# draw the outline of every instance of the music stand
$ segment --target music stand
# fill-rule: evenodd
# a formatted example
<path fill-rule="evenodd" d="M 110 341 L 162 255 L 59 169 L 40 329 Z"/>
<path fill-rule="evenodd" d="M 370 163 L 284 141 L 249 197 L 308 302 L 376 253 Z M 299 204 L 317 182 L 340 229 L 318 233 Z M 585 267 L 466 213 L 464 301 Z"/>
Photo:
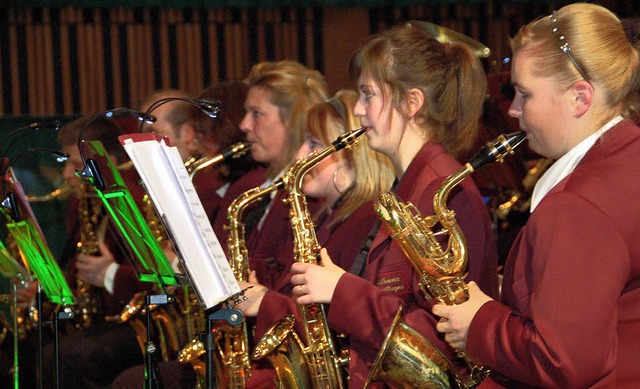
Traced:
<path fill-rule="evenodd" d="M 111 159 L 100 141 L 83 141 L 81 145 L 83 153 L 87 157 L 85 170 L 78 173 L 82 179 L 92 185 L 99 199 L 101 200 L 116 226 L 121 237 L 126 243 L 124 248 L 128 253 L 128 259 L 136 271 L 140 281 L 156 283 L 163 293 L 157 294 L 146 294 L 145 299 L 147 337 L 145 345 L 145 388 L 159 387 L 155 356 L 156 349 L 151 336 L 151 320 L 150 305 L 159 305 L 171 303 L 172 299 L 167 295 L 166 287 L 181 284 L 139 208 L 135 202 L 120 172 Z"/>
<path fill-rule="evenodd" d="M 224 252 L 215 234 L 179 153 L 175 147 L 169 147 L 165 140 L 150 134 L 137 133 L 120 136 L 120 140 L 130 157 L 163 221 L 183 267 L 197 297 L 207 316 L 207 334 L 205 334 L 205 351 L 207 355 L 207 387 L 212 388 L 211 368 L 213 341 L 210 324 L 212 320 L 225 320 L 234 326 L 242 323 L 242 312 L 231 307 L 223 308 L 223 302 L 232 300 L 237 301 L 242 293 Z"/>
<path fill-rule="evenodd" d="M 58 326 L 58 320 L 65 320 L 73 317 L 73 312 L 66 306 L 75 304 L 75 298 L 62 272 L 48 246 L 41 229 L 27 200 L 23 188 L 10 167 L 5 178 L 10 188 L 10 190 L 2 203 L 2 209 L 7 219 L 6 227 L 16 242 L 22 259 L 38 281 L 37 303 L 39 312 L 38 317 L 38 376 L 39 386 L 42 387 L 43 354 L 42 349 L 42 290 L 52 303 L 63 305 L 64 309 L 54 313 L 54 333 L 55 375 L 56 387 L 59 387 L 58 372 L 58 343 L 59 339 Z"/>

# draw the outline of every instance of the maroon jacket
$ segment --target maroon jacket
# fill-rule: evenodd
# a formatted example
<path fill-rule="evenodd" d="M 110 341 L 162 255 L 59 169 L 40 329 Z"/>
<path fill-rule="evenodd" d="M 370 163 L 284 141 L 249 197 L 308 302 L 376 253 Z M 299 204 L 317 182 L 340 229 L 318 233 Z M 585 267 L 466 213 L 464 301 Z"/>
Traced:
<path fill-rule="evenodd" d="M 351 267 L 375 221 L 375 215 L 372 203 L 368 202 L 359 208 L 345 220 L 335 223 L 330 216 L 318 229 L 316 233 L 319 244 L 327 250 L 335 264 L 348 271 Z M 291 298 L 290 272 L 285 272 L 275 285 L 267 293 L 261 303 L 256 323 L 255 332 L 257 338 L 261 336 L 274 324 L 288 314 L 298 314 L 298 307 Z M 304 332 L 300 326 L 296 326 L 297 332 L 301 337 Z M 296 324 L 301 323 L 298 318 Z"/>
<path fill-rule="evenodd" d="M 345 220 L 336 222 L 330 215 L 321 225 L 317 225 L 316 236 L 320 245 L 326 248 L 334 263 L 344 269 L 349 270 L 353 262 L 360 250 L 376 218 L 373 209 L 372 203 L 368 202 L 359 208 Z M 294 303 L 291 296 L 290 272 L 286 271 L 263 298 L 255 324 L 254 337 L 256 341 L 272 326 L 287 315 L 292 314 L 296 315 L 295 330 L 305 345 L 309 344 L 304 337 L 304 329 L 299 315 L 298 305 Z M 263 362 L 256 365 L 247 387 L 252 388 L 272 387 L 274 375 L 268 363 Z M 327 306 L 325 312 L 328 312 L 329 306 Z M 288 259 L 293 260 L 292 254 Z"/>
<path fill-rule="evenodd" d="M 256 167 L 245 174 L 234 182 L 230 183 L 223 197 L 220 201 L 218 207 L 208 215 L 211 217 L 213 230 L 222 246 L 226 248 L 227 239 L 229 234 L 224 228 L 228 223 L 228 208 L 237 197 L 249 190 L 260 186 L 266 179 L 266 169 L 263 167 Z M 244 215 L 247 215 L 247 210 Z M 213 194 L 206 194 L 209 196 Z"/>
<path fill-rule="evenodd" d="M 392 240 L 389 228 L 383 222 L 373 242 L 366 263 L 366 268 L 362 278 L 350 273 L 341 276 L 335 291 L 328 317 L 330 326 L 337 331 L 346 334 L 350 339 L 350 388 L 361 388 L 389 330 L 399 306 L 403 305 L 403 320 L 427 338 L 438 348 L 454 360 L 453 352 L 435 329 L 436 318 L 431 314 L 432 303 L 425 298 L 418 285 L 419 276 L 399 246 Z M 449 196 L 448 207 L 455 211 L 457 221 L 465 234 L 468 245 L 469 261 L 467 282 L 473 280 L 492 296 L 497 296 L 497 256 L 494 238 L 487 210 L 473 181 L 467 178 Z M 396 192 L 403 201 L 410 201 L 419 209 L 423 216 L 433 215 L 433 197 L 442 181 L 461 167 L 439 144 L 426 143 L 413 160 L 400 181 Z"/>
<path fill-rule="evenodd" d="M 270 289 L 274 289 L 284 273 L 288 273 L 293 256 L 293 234 L 289 219 L 290 207 L 284 201 L 288 195 L 285 191 L 278 191 L 270 204 L 260 229 L 256 228 L 247 238 L 246 243 L 250 258 L 250 269 L 256 271 L 259 281 Z M 316 199 L 307 198 L 309 213 L 314 214 L 320 205 Z"/>
<path fill-rule="evenodd" d="M 534 386 L 564 388 L 596 387 L 601 388 L 631 388 L 640 385 L 640 288 L 640 208 L 638 201 L 640 184 L 640 128 L 628 121 L 623 121 L 605 133 L 587 153 L 572 173 L 554 187 L 539 203 L 513 245 L 505 268 L 502 304 L 496 301 L 484 304 L 474 317 L 468 333 L 467 346 L 468 353 L 492 369 L 494 380 L 484 380 L 482 387 L 497 386 L 497 381 L 509 388 Z"/>

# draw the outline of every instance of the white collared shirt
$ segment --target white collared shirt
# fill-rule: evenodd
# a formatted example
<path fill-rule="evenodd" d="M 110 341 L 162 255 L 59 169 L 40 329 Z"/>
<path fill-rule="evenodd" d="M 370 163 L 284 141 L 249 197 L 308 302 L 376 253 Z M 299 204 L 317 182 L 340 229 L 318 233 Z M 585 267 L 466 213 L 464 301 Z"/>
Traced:
<path fill-rule="evenodd" d="M 571 174 L 581 160 L 595 143 L 599 137 L 618 123 L 623 120 L 623 116 L 617 116 L 611 120 L 598 130 L 582 141 L 559 159 L 548 169 L 535 185 L 532 196 L 530 211 L 532 213 L 540 202 L 551 190 L 557 184 L 570 174 Z"/>

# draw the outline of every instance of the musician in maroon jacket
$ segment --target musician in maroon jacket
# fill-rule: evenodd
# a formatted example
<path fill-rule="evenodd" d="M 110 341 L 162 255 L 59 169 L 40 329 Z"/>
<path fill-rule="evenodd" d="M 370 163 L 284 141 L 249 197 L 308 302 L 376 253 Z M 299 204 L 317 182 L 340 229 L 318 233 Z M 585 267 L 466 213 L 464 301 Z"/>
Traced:
<path fill-rule="evenodd" d="M 502 303 L 488 297 L 476 286 L 470 285 L 470 298 L 465 304 L 449 307 L 436 305 L 432 312 L 447 319 L 437 326 L 452 346 L 461 349 L 491 369 L 493 375 L 482 383 L 481 387 L 614 388 L 636 388 L 640 382 L 640 336 L 640 253 L 638 244 L 640 212 L 636 195 L 640 192 L 640 129 L 637 125 L 640 105 L 640 54 L 627 39 L 618 18 L 605 8 L 591 4 L 572 4 L 525 26 L 512 41 L 513 57 L 511 74 L 516 93 L 509 111 L 518 120 L 533 150 L 556 161 L 538 181 L 533 192 L 530 217 L 513 245 L 505 268 Z"/>
<path fill-rule="evenodd" d="M 325 100 L 328 94 L 326 82 L 321 74 L 294 61 L 281 61 L 255 64 L 246 80 L 250 88 L 245 103 L 245 115 L 240 126 L 251 146 L 251 155 L 257 161 L 267 165 L 267 181 L 262 184 L 264 188 L 280 176 L 294 159 L 297 151 L 304 139 L 304 121 L 306 109 L 314 104 Z M 289 208 L 282 201 L 284 194 L 272 192 L 270 196 L 266 196 L 262 204 L 257 204 L 252 211 L 245 215 L 245 227 L 248 223 L 251 232 L 246 231 L 246 244 L 250 257 L 250 268 L 257 271 L 259 281 L 271 288 L 282 274 L 288 270 L 291 254 L 285 257 L 277 254 L 292 252 L 292 237 L 289 219 Z"/>
<path fill-rule="evenodd" d="M 101 387 L 110 383 L 119 372 L 128 367 L 143 362 L 142 354 L 133 329 L 129 325 L 106 321 L 105 317 L 120 314 L 125 304 L 131 300 L 134 294 L 148 288 L 150 284 L 140 282 L 134 269 L 116 241 L 118 237 L 114 232 L 115 225 L 109 224 L 102 226 L 103 213 L 94 214 L 93 205 L 101 206 L 101 201 L 93 196 L 87 210 L 90 220 L 83 220 L 78 213 L 75 222 L 76 228 L 71 231 L 69 249 L 64 255 L 70 255 L 67 270 L 67 280 L 75 292 L 78 279 L 95 290 L 100 310 L 87 327 L 71 331 L 60 338 L 59 378 L 61 387 Z M 84 168 L 77 142 L 85 125 L 93 116 L 82 118 L 63 126 L 58 135 L 58 141 L 69 157 L 63 170 L 63 177 L 75 190 L 80 202 L 94 191 L 91 187 L 81 188 L 81 179 L 74 173 Z M 100 140 L 115 164 L 126 162 L 126 154 L 117 140 L 121 129 L 110 120 L 101 117 L 93 121 L 81 135 L 85 141 Z M 99 245 L 93 253 L 76 253 L 76 244 L 88 222 L 95 237 L 86 239 L 83 244 L 89 246 L 96 240 Z M 44 376 L 45 386 L 53 386 L 53 343 L 44 348 L 45 361 Z M 77 324 L 81 327 L 87 322 L 81 321 Z M 110 349 L 108 353 L 103 352 L 105 348 Z M 124 172 L 123 177 L 131 176 Z M 133 186 L 136 182 L 127 182 Z"/>
<path fill-rule="evenodd" d="M 350 151 L 342 151 L 332 154 L 323 160 L 305 175 L 302 189 L 305 195 L 323 199 L 323 206 L 314 217 L 316 236 L 320 245 L 324 247 L 335 257 L 342 260 L 337 264 L 345 269 L 349 269 L 365 241 L 371 224 L 376 221 L 371 200 L 382 191 L 390 188 L 393 178 L 391 163 L 384 155 L 375 152 L 368 147 L 365 139 L 360 139 L 360 145 Z M 344 90 L 339 92 L 330 100 L 312 106 L 307 112 L 305 141 L 298 152 L 297 157 L 302 158 L 314 151 L 322 151 L 341 134 L 360 127 L 360 122 L 353 114 L 352 108 L 357 100 L 357 92 Z M 288 314 L 296 315 L 296 331 L 305 344 L 309 344 L 304 335 L 304 328 L 295 303 L 291 298 L 290 272 L 284 272 L 271 289 L 259 284 L 255 278 L 250 279 L 251 283 L 241 283 L 243 287 L 255 286 L 247 292 L 249 299 L 238 306 L 249 317 L 257 316 L 255 331 L 256 340 L 260 337 L 273 325 Z M 294 259 L 291 253 L 283 253 L 290 261 Z M 250 382 L 249 388 L 257 386 L 255 379 Z"/>
<path fill-rule="evenodd" d="M 433 198 L 442 181 L 461 167 L 452 156 L 473 142 L 485 93 L 486 80 L 480 63 L 467 46 L 455 43 L 441 44 L 420 28 L 407 25 L 389 30 L 372 38 L 359 49 L 351 61 L 352 74 L 356 77 L 360 96 L 354 110 L 366 127 L 369 146 L 392 159 L 397 180 L 395 191 L 402 201 L 412 202 L 424 216 L 434 215 Z M 322 266 L 297 263 L 292 265 L 293 292 L 299 303 L 331 303 L 328 319 L 332 328 L 350 337 L 350 388 L 361 388 L 389 330 L 398 308 L 403 306 L 403 320 L 427 338 L 447 356 L 454 360 L 454 353 L 435 330 L 436 319 L 430 312 L 432 303 L 426 299 L 418 285 L 419 276 L 396 242 L 392 240 L 389 228 L 383 222 L 376 233 L 365 261 L 348 272 L 335 265 L 330 255 L 322 254 Z M 476 187 L 471 180 L 465 179 L 450 196 L 448 207 L 455 211 L 456 218 L 467 239 L 469 256 L 468 279 L 479 281 L 493 296 L 497 295 L 496 250 L 487 210 Z"/>

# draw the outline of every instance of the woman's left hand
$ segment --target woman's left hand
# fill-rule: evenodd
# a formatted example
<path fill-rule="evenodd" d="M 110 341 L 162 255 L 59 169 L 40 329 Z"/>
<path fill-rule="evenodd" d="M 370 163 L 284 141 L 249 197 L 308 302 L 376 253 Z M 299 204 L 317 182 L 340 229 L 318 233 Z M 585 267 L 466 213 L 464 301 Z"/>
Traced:
<path fill-rule="evenodd" d="M 440 321 L 436 324 L 436 329 L 440 332 L 445 334 L 445 339 L 451 347 L 457 350 L 466 350 L 466 343 L 468 331 L 473 318 L 482 305 L 492 299 L 481 291 L 474 281 L 468 283 L 469 300 L 461 304 L 452 306 L 440 304 L 434 305 L 432 311 L 434 314 L 441 317 Z"/>
<path fill-rule="evenodd" d="M 290 281 L 293 286 L 292 293 L 297 304 L 321 303 L 330 303 L 338 281 L 346 271 L 333 263 L 325 248 L 322 248 L 320 252 L 321 258 L 321 266 L 313 264 L 299 263 L 293 263 L 291 267 L 292 276 Z"/>
<path fill-rule="evenodd" d="M 242 290 L 246 290 L 244 294 L 245 300 L 233 307 L 240 310 L 246 317 L 256 317 L 258 314 L 260 305 L 268 290 L 267 287 L 259 283 L 255 271 L 252 271 L 249 276 L 248 282 L 242 281 L 237 281 Z"/>

